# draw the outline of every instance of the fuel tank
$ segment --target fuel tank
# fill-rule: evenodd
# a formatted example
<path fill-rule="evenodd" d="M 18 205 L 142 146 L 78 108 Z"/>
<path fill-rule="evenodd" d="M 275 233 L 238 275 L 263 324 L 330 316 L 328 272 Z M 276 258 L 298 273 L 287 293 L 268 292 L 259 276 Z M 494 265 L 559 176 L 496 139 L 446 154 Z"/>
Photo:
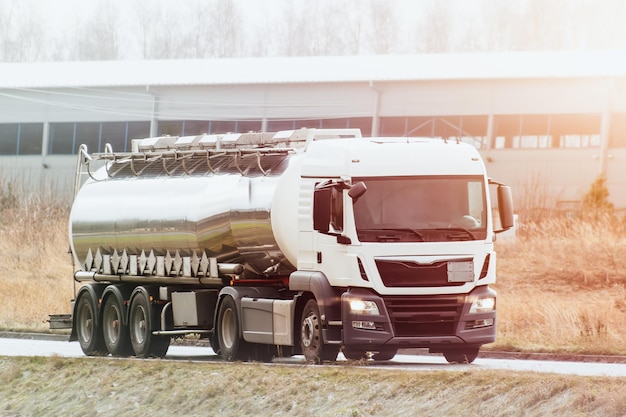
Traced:
<path fill-rule="evenodd" d="M 290 177 L 299 178 L 298 163 L 293 163 L 303 155 L 285 152 L 272 155 L 244 157 L 233 155 L 211 158 L 191 155 L 178 159 L 147 158 L 143 160 L 124 158 L 109 162 L 91 175 L 78 192 L 71 210 L 69 231 L 74 258 L 83 271 L 102 270 L 102 266 L 94 264 L 99 256 L 107 261 L 114 260 L 113 274 L 129 273 L 126 265 L 115 261 L 124 256 L 182 258 L 195 259 L 197 264 L 207 258 L 216 258 L 219 263 L 238 263 L 244 265 L 247 275 L 268 277 L 287 274 L 295 270 L 296 260 L 288 258 L 277 242 L 273 228 L 289 226 L 272 224 L 272 207 L 280 203 L 282 215 L 286 207 L 297 207 L 295 203 L 281 204 L 284 199 L 297 199 L 297 181 Z M 298 233 L 282 230 L 281 236 L 293 236 L 293 240 L 282 244 L 296 245 Z M 149 262 L 147 267 L 145 262 L 136 274 L 150 275 L 154 273 Z M 295 212 L 288 215 L 293 218 L 297 216 Z"/>

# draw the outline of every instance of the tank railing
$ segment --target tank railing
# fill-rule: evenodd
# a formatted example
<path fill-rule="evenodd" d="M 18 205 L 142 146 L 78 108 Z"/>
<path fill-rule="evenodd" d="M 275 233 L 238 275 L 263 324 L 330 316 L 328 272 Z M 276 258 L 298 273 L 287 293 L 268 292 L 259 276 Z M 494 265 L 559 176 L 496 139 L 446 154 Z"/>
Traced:
<path fill-rule="evenodd" d="M 210 171 L 214 174 L 216 171 L 212 166 L 210 160 L 222 156 L 226 155 L 226 152 L 220 152 L 219 154 L 211 155 L 210 154 L 208 151 L 206 155 L 207 166 Z"/>
<path fill-rule="evenodd" d="M 257 166 L 264 176 L 267 176 L 269 173 L 269 171 L 264 170 L 261 163 L 261 154 L 257 152 L 256 154 L 257 160 Z"/>
<path fill-rule="evenodd" d="M 105 164 L 105 169 L 108 177 L 111 177 L 110 170 L 109 172 L 110 167 L 114 162 L 115 164 L 115 156 L 111 164 L 110 162 L 112 161 L 106 159 Z M 112 145 L 109 143 L 105 143 L 104 149 L 104 153 L 107 154 L 113 154 L 113 152 Z"/>
<path fill-rule="evenodd" d="M 246 175 L 253 165 L 265 176 L 269 175 L 270 170 L 263 167 L 263 161 L 264 157 L 283 155 L 295 152 L 295 148 L 241 148 L 225 149 L 218 150 L 214 149 L 196 150 L 146 151 L 133 153 L 125 152 L 112 152 L 109 148 L 103 153 L 90 155 L 83 153 L 79 163 L 88 167 L 88 162 L 95 160 L 104 160 L 108 177 L 115 175 L 114 166 L 122 164 L 128 164 L 131 173 L 135 176 L 140 176 L 148 167 L 160 162 L 163 172 L 169 176 L 174 174 L 175 170 L 181 167 L 183 172 L 188 175 L 202 164 L 206 164 L 206 166 L 211 173 L 216 173 L 220 168 L 219 160 L 224 158 L 232 160 L 231 165 L 242 175 Z M 88 174 L 95 180 L 90 171 L 86 170 Z M 244 162 L 251 158 L 251 162 Z M 217 167 L 214 161 L 218 160 Z"/>
<path fill-rule="evenodd" d="M 93 156 L 89 155 L 87 145 L 81 144 L 78 150 L 78 156 L 76 168 L 75 172 L 74 191 L 74 196 L 76 196 L 82 184 L 81 184 L 83 175 L 87 174 L 92 179 L 95 181 L 97 180 L 92 174 L 90 168 L 90 164 L 93 160 Z"/>

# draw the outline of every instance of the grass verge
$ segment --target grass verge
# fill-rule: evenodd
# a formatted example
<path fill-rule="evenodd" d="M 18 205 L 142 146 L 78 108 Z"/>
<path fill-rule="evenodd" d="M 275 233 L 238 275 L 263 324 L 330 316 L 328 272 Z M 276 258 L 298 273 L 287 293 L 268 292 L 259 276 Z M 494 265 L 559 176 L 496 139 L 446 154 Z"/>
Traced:
<path fill-rule="evenodd" d="M 252 363 L 221 364 L 136 360 L 37 358 L 0 358 L 0 414 L 50 416 L 66 415 L 133 416 L 196 416 L 200 415 L 223 416 L 384 416 L 433 415 L 460 416 L 484 415 L 495 416 L 621 416 L 626 414 L 626 388 L 620 378 L 596 378 L 477 370 L 453 372 L 445 371 L 395 371 L 357 368 L 352 369 L 311 366 L 275 366 Z"/>

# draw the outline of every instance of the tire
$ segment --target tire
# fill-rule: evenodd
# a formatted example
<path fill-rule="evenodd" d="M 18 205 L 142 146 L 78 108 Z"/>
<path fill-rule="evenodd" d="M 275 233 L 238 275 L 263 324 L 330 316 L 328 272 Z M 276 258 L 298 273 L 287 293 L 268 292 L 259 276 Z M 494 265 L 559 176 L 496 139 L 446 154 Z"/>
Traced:
<path fill-rule="evenodd" d="M 170 337 L 156 336 L 152 334 L 156 313 L 153 309 L 144 291 L 140 291 L 135 294 L 132 300 L 129 313 L 129 331 L 132 348 L 136 356 L 141 357 L 156 357 L 163 358 L 166 354 L 171 341 Z"/>
<path fill-rule="evenodd" d="M 83 292 L 77 303 L 75 312 L 76 328 L 77 337 L 83 353 L 88 356 L 103 356 L 108 354 L 103 338 L 102 330 L 98 323 L 96 302 L 90 292 Z"/>
<path fill-rule="evenodd" d="M 355 349 L 345 348 L 343 348 L 342 352 L 346 359 L 351 360 L 367 360 L 368 358 L 367 351 Z"/>
<path fill-rule="evenodd" d="M 300 343 L 302 351 L 306 361 L 311 363 L 320 364 L 326 361 L 335 361 L 339 351 L 339 347 L 324 344 L 323 342 L 321 317 L 319 311 L 316 300 L 312 299 L 306 303 L 302 313 L 300 329 Z"/>
<path fill-rule="evenodd" d="M 377 352 L 376 352 L 372 355 L 372 359 L 376 361 L 387 361 L 393 359 L 397 353 L 397 349 L 396 349 L 390 348 L 392 349 L 383 349 Z"/>
<path fill-rule="evenodd" d="M 128 325 L 124 323 L 124 313 L 122 301 L 114 294 L 110 294 L 105 301 L 102 311 L 102 327 L 104 343 L 108 351 L 114 356 L 128 356 L 132 354 Z"/>
<path fill-rule="evenodd" d="M 462 348 L 446 350 L 442 351 L 445 358 L 449 363 L 464 364 L 471 364 L 477 358 L 479 351 L 479 347 L 465 347 L 467 348 Z"/>
<path fill-rule="evenodd" d="M 226 361 L 248 360 L 250 357 L 250 347 L 241 337 L 240 324 L 239 317 L 235 300 L 229 296 L 225 296 L 219 308 L 217 323 L 217 336 L 220 354 Z"/>

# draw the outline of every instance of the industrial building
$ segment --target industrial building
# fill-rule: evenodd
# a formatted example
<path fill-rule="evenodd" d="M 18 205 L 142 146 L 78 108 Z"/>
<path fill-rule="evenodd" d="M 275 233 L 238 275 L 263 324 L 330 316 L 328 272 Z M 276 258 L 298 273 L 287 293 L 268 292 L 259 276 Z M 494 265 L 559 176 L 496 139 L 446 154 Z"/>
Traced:
<path fill-rule="evenodd" d="M 289 130 L 304 127 L 360 128 L 364 136 L 425 136 L 472 143 L 482 152 L 489 174 L 513 186 L 517 204 L 529 208 L 546 204 L 555 208 L 576 206 L 599 174 L 606 177 L 610 201 L 619 209 L 626 209 L 626 52 L 600 51 L 592 52 L 537 52 L 376 56 L 290 57 L 190 60 L 23 63 L 0 63 L 0 178 L 21 180 L 31 187 L 44 186 L 65 194 L 72 189 L 77 148 L 84 142 L 90 152 L 102 151 L 107 142 L 116 150 L 128 150 L 132 139 L 163 135 L 180 136 L 234 132 Z"/>

